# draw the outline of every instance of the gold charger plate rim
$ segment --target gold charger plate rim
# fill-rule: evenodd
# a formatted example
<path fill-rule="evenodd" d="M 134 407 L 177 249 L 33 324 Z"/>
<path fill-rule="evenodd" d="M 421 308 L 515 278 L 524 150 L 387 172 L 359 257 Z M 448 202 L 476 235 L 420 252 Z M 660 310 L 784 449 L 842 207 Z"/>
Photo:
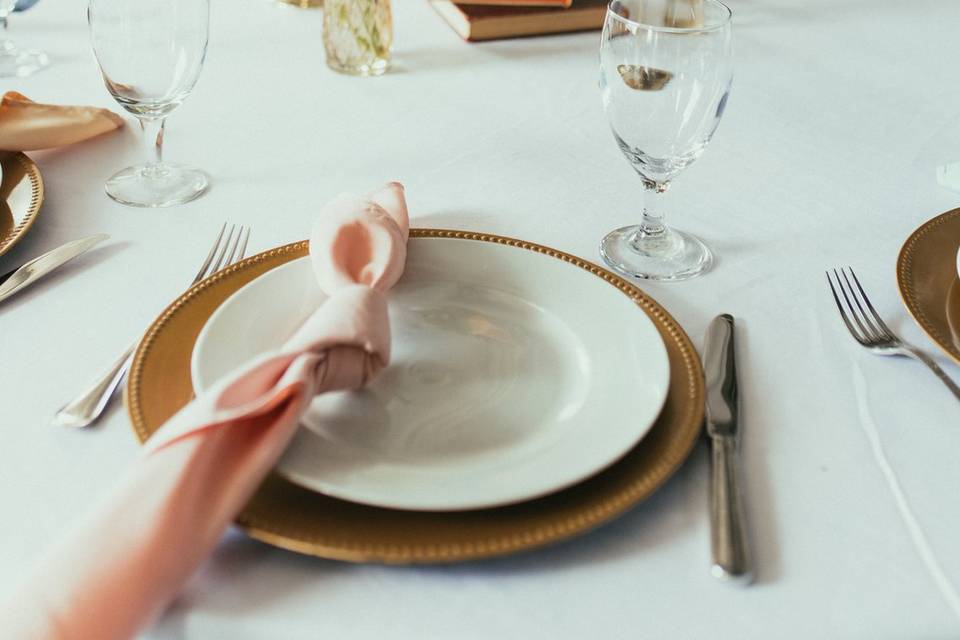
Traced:
<path fill-rule="evenodd" d="M 21 152 L 14 152 L 0 151 L 0 157 L 4 165 L 15 162 L 24 172 L 26 177 L 31 183 L 31 200 L 26 215 L 19 220 L 15 220 L 15 224 L 9 233 L 0 239 L 0 255 L 4 254 L 14 247 L 26 234 L 34 223 L 39 213 L 43 199 L 44 189 L 42 178 L 37 164 L 28 156 Z"/>
<path fill-rule="evenodd" d="M 704 409 L 704 381 L 699 358 L 687 334 L 663 307 L 630 282 L 581 258 L 538 244 L 492 234 L 442 229 L 411 229 L 410 237 L 469 240 L 502 244 L 547 255 L 586 270 L 628 295 L 657 326 L 670 355 L 671 380 L 667 403 L 653 430 L 630 453 L 586 481 L 551 495 L 515 505 L 474 511 L 438 512 L 403 511 L 353 504 L 311 492 L 271 474 L 236 521 L 251 537 L 291 551 L 339 560 L 396 564 L 456 562 L 514 553 L 559 541 L 590 530 L 618 516 L 660 487 L 689 455 L 700 434 Z M 134 357 L 125 394 L 129 415 L 136 435 L 142 443 L 166 420 L 163 416 L 149 415 L 145 390 L 169 354 L 155 352 L 156 343 L 163 338 L 168 325 L 213 287 L 218 287 L 237 274 L 260 272 L 227 291 L 224 299 L 259 274 L 307 253 L 306 240 L 263 252 L 234 265 L 195 285 L 172 303 L 148 329 Z M 318 504 L 348 529 L 340 532 L 325 519 L 318 523 L 309 519 L 316 514 L 300 513 L 285 504 L 277 507 L 270 500 L 298 505 Z M 641 470 L 629 466 L 633 455 L 654 439 L 668 454 L 646 461 Z M 399 531 L 377 532 L 376 525 L 413 526 L 421 535 L 398 541 Z M 196 336 L 177 347 L 179 359 L 188 361 Z M 196 315 L 200 328 L 222 301 Z M 288 509 L 285 521 L 278 521 L 276 509 Z M 668 413 L 671 425 L 657 429 Z M 189 366 L 178 375 L 189 377 Z"/>
<path fill-rule="evenodd" d="M 947 306 L 950 302 L 950 292 L 957 280 L 956 265 L 957 252 L 960 247 L 960 237 L 952 249 L 952 253 L 945 257 L 935 249 L 929 252 L 922 251 L 931 239 L 937 239 L 933 234 L 944 224 L 955 223 L 960 224 L 960 207 L 943 213 L 927 221 L 914 230 L 901 247 L 897 260 L 897 283 L 900 296 L 908 311 L 927 336 L 946 354 L 960 365 L 960 347 L 951 338 L 951 330 L 947 313 Z M 939 292 L 928 290 L 917 282 L 917 263 L 921 257 L 936 260 L 941 257 L 945 258 L 944 271 L 947 282 L 940 297 Z M 951 249 L 948 243 L 943 251 Z"/>

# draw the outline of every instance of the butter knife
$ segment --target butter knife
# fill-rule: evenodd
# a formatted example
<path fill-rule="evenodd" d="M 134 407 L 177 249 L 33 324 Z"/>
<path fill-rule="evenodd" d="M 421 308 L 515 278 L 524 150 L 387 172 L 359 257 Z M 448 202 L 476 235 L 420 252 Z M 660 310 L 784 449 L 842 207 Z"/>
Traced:
<path fill-rule="evenodd" d="M 97 244 L 108 238 L 107 234 L 99 234 L 69 242 L 34 259 L 5 275 L 0 277 L 0 302 L 20 291 L 70 260 L 84 253 Z"/>
<path fill-rule="evenodd" d="M 706 382 L 706 428 L 711 450 L 710 506 L 711 518 L 712 574 L 721 580 L 747 584 L 753 579 L 740 484 L 740 464 L 739 449 L 740 435 L 738 389 L 735 355 L 734 320 L 730 314 L 723 314 L 713 320 L 706 331 L 704 363 Z"/>

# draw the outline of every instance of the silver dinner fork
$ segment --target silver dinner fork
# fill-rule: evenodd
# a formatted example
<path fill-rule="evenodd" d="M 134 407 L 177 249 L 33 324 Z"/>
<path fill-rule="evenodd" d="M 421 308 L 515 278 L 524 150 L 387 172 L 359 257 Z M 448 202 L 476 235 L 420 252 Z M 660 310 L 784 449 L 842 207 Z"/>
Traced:
<path fill-rule="evenodd" d="M 60 409 L 56 414 L 53 421 L 57 425 L 82 428 L 93 424 L 103 413 L 126 375 L 140 340 L 138 340 L 125 351 L 110 368 L 95 381 L 89 389 Z M 228 232 L 225 223 L 190 286 L 242 259 L 246 251 L 250 233 L 250 227 L 231 225 Z"/>
<path fill-rule="evenodd" d="M 926 354 L 915 347 L 901 340 L 883 321 L 871 303 L 852 268 L 848 267 L 839 271 L 835 269 L 826 272 L 828 283 L 844 323 L 853 337 L 862 345 L 878 355 L 891 356 L 906 356 L 914 358 L 929 367 L 959 400 L 960 398 L 960 387 Z"/>

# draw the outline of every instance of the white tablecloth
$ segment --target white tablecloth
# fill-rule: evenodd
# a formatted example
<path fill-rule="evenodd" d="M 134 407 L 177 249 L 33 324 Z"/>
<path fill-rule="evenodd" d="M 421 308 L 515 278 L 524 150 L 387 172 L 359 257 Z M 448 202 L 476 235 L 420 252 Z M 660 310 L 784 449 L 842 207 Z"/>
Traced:
<path fill-rule="evenodd" d="M 297 556 L 232 533 L 148 637 L 154 638 L 927 638 L 960 637 L 960 619 L 947 602 L 960 585 L 960 405 L 916 362 L 876 358 L 855 345 L 840 323 L 822 271 L 829 266 L 854 265 L 885 318 L 908 339 L 936 351 L 906 314 L 895 292 L 894 264 L 901 243 L 919 223 L 957 205 L 958 197 L 935 184 L 936 163 L 960 157 L 960 72 L 957 67 L 960 3 L 950 0 L 895 3 L 851 0 L 733 0 L 737 72 L 727 115 L 706 155 L 677 180 L 667 202 L 670 220 L 707 240 L 720 256 L 713 272 L 693 282 L 642 286 L 676 316 L 699 346 L 708 320 L 721 311 L 738 317 L 748 499 L 758 570 L 757 585 L 744 590 L 717 583 L 708 573 L 707 460 L 702 446 L 666 486 L 626 516 L 584 537 L 533 553 L 467 565 L 415 568 L 360 566 Z M 193 275 L 197 261 L 224 220 L 252 224 L 254 249 L 305 238 L 318 205 L 341 190 L 362 190 L 392 178 L 406 182 L 414 225 L 479 230 L 536 241 L 595 260 L 602 233 L 637 219 L 641 186 L 607 130 L 597 85 L 597 33 L 465 45 L 421 0 L 396 0 L 396 70 L 377 80 L 332 74 L 323 63 L 320 14 L 254 0 L 214 0 L 209 57 L 195 92 L 168 121 L 166 157 L 198 164 L 213 175 L 213 191 L 189 206 L 155 211 L 122 208 L 103 195 L 103 180 L 141 155 L 137 126 L 73 148 L 34 154 L 46 181 L 47 199 L 36 225 L 14 251 L 0 259 L 1 272 L 76 236 L 108 231 L 114 240 L 0 307 L 0 596 L 10 592 L 51 542 L 113 484 L 138 448 L 121 406 L 93 431 L 68 431 L 48 424 L 54 411 L 130 343 Z M 48 0 L 11 20 L 12 37 L 50 52 L 54 66 L 35 77 L 1 82 L 38 100 L 115 107 L 102 84 L 89 48 L 84 2 Z M 909 507 L 933 555 L 925 560 L 900 508 Z M 948 373 L 960 379 L 960 369 L 936 355 Z M 938 585 L 929 569 L 935 563 L 948 583 Z M 903 503 L 891 489 L 892 473 L 899 479 Z"/>

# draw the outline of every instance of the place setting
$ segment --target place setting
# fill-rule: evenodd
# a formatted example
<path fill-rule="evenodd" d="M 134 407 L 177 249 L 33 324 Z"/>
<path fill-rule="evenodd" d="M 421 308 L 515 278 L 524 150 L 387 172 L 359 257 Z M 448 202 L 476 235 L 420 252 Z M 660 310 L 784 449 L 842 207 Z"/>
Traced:
<path fill-rule="evenodd" d="M 770 390 L 769 335 L 751 321 L 773 307 L 742 292 L 766 285 L 700 239 L 713 237 L 695 216 L 673 215 L 668 191 L 712 144 L 733 93 L 734 11 L 720 0 L 494 0 L 473 4 L 433 0 L 425 4 L 467 41 L 594 30 L 598 36 L 592 97 L 610 132 L 607 163 L 621 173 L 635 224 L 598 226 L 592 256 L 572 252 L 463 219 L 462 229 L 420 226 L 439 170 L 383 161 L 362 166 L 401 166 L 404 174 L 350 176 L 322 167 L 361 189 L 330 189 L 331 178 L 267 211 L 214 172 L 165 158 L 166 120 L 191 97 L 210 49 L 212 12 L 209 0 L 89 1 L 86 16 L 95 81 L 125 111 L 46 103 L 9 90 L 0 103 L 0 260 L 40 224 L 52 224 L 66 207 L 44 207 L 43 150 L 69 146 L 70 159 L 84 163 L 84 142 L 135 122 L 142 130 L 146 158 L 134 166 L 101 166 L 104 178 L 81 188 L 97 191 L 109 222 L 112 216 L 143 216 L 144 226 L 178 243 L 137 304 L 164 306 L 142 333 L 118 341 L 58 403 L 43 407 L 54 443 L 115 445 L 119 424 L 128 423 L 126 465 L 21 577 L 0 609 L 10 637 L 130 638 L 165 631 L 154 625 L 172 610 L 199 606 L 184 594 L 232 529 L 311 572 L 320 558 L 347 569 L 330 580 L 441 580 L 465 574 L 495 593 L 497 576 L 475 570 L 487 560 L 537 551 L 562 542 L 571 549 L 663 488 L 687 464 L 682 480 L 699 486 L 704 504 L 669 505 L 671 518 L 684 518 L 701 554 L 692 553 L 683 535 L 603 569 L 619 590 L 641 578 L 653 604 L 687 586 L 714 607 L 750 606 L 774 596 L 803 566 L 770 567 L 771 528 L 753 528 L 775 510 L 752 501 L 750 462 L 785 459 L 766 450 L 796 436 L 798 425 L 762 424 L 758 416 L 778 415 L 788 390 Z M 944 355 L 960 365 L 960 208 L 930 219 L 906 238 L 891 273 L 909 314 Z M 283 2 L 283 16 L 315 21 L 328 72 L 368 86 L 392 81 L 393 16 L 389 0 Z M 881 287 L 847 265 L 806 269 L 803 278 L 827 277 L 816 289 L 837 311 L 805 326 L 845 335 L 874 354 L 907 356 L 924 365 L 960 400 L 950 365 L 891 330 L 893 313 L 869 297 Z M 107 227 L 0 269 L 0 303 L 109 239 Z M 919 518 L 902 495 L 895 506 L 925 564 L 918 573 L 933 579 L 949 608 L 955 593 Z M 0 58 L 0 75 L 20 78 L 51 73 L 46 55 L 8 47 Z M 373 133 L 340 131 L 356 153 L 390 153 L 394 131 L 371 126 Z M 0 20 L 31 6 L 0 0 Z M 694 311 L 677 315 L 661 302 L 679 297 Z M 670 577 L 655 560 L 673 545 Z M 808 451 L 809 466 L 827 474 L 826 459 Z M 27 304 L 0 310 L 22 318 L 33 311 Z M 202 637 L 210 628 L 184 626 L 183 637 Z M 186 127 L 173 135 L 197 139 L 207 132 Z M 212 571 L 203 587 L 216 589 L 220 578 Z M 813 398 L 816 381 L 796 384 Z M 93 285 L 78 268 L 73 284 Z M 444 576 L 413 567 L 441 565 Z M 798 484 L 826 485 L 810 474 Z M 559 569 L 547 580 L 571 578 Z"/>
<path fill-rule="evenodd" d="M 685 459 L 701 434 L 705 401 L 702 369 L 694 345 L 667 311 L 630 281 L 569 254 L 521 240 L 473 232 L 413 228 L 403 277 L 391 292 L 390 318 L 395 348 L 390 367 L 362 393 L 335 394 L 313 402 L 282 459 L 237 520 L 251 536 L 288 549 L 338 559 L 395 563 L 469 560 L 528 549 L 582 533 L 618 515 L 655 490 Z M 321 269 L 306 256 L 311 244 L 301 242 L 252 257 L 183 297 L 148 331 L 135 358 L 126 394 L 132 422 L 144 442 L 193 396 L 208 392 L 222 376 L 260 353 L 277 349 L 326 299 L 313 274 Z M 643 276 L 676 279 L 692 276 L 709 266 L 709 252 L 665 264 L 673 247 L 699 242 L 676 234 L 646 214 L 647 228 L 620 232 L 650 239 L 642 248 L 657 269 Z M 612 13 L 604 35 L 605 71 L 617 69 L 616 59 L 633 58 L 644 30 L 616 39 L 628 19 Z M 708 137 L 716 127 L 729 86 L 729 67 L 721 55 L 713 92 L 703 93 L 701 130 Z M 688 53 L 713 56 L 729 47 L 728 12 L 717 2 L 706 16 L 708 45 Z M 631 107 L 634 89 L 625 84 L 603 95 L 613 124 Z M 683 160 L 650 175 L 654 193 L 701 151 L 703 142 Z M 663 34 L 662 64 L 685 52 Z M 624 428 L 619 408 L 624 397 L 631 397 L 631 428 Z M 258 311 L 267 305 L 276 311 L 268 320 Z"/>

